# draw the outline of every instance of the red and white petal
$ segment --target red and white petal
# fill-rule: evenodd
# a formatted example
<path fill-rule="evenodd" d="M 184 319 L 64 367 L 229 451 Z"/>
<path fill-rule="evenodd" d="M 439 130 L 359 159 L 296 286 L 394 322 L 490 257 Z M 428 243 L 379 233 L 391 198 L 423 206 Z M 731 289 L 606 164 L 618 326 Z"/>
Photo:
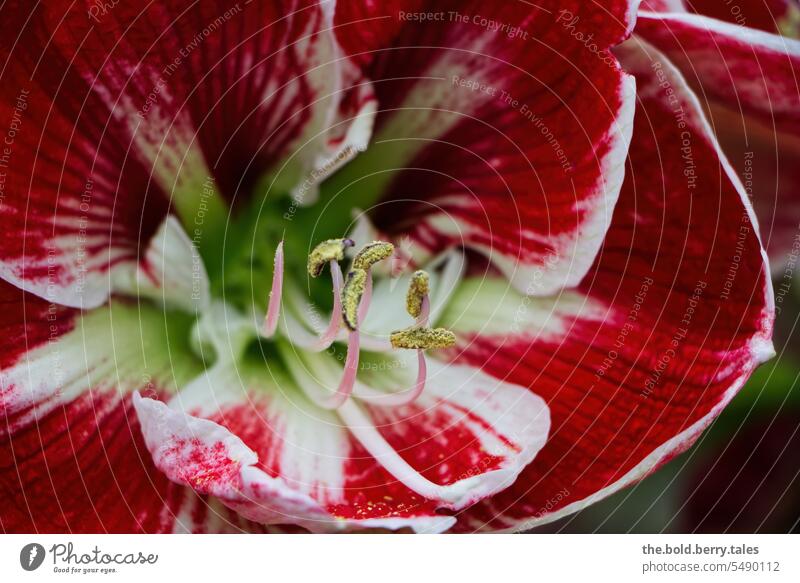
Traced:
<path fill-rule="evenodd" d="M 150 412 L 139 407 L 148 445 L 157 463 L 173 480 L 191 485 L 201 493 L 212 493 L 247 519 L 266 524 L 296 524 L 314 531 L 373 528 L 411 529 L 417 532 L 439 532 L 450 528 L 455 520 L 436 511 L 440 508 L 460 509 L 508 486 L 544 444 L 550 423 L 545 403 L 523 388 L 495 380 L 470 367 L 433 364 L 426 395 L 414 405 L 392 410 L 350 402 L 338 413 L 316 408 L 280 371 L 222 364 L 175 396 L 168 410 L 153 401 Z"/>
<path fill-rule="evenodd" d="M 754 203 L 765 243 L 776 273 L 782 273 L 787 254 L 792 252 L 800 210 L 795 202 L 798 179 L 797 162 L 800 158 L 800 86 L 797 81 L 800 70 L 800 42 L 695 15 L 668 15 L 642 14 L 636 31 L 667 53 L 707 102 L 711 123 L 733 165 L 738 171 Z"/>
<path fill-rule="evenodd" d="M 499 37 L 515 26 L 522 27 L 522 32 L 538 32 L 546 36 L 547 23 L 543 19 L 544 14 L 568 13 L 585 23 L 590 32 L 594 31 L 594 40 L 604 49 L 625 40 L 632 30 L 640 0 L 612 0 L 601 5 L 573 0 L 556 2 L 552 0 L 537 3 L 535 12 L 529 4 L 521 11 L 510 4 L 496 14 L 507 18 L 493 18 L 496 8 L 485 6 L 484 12 L 475 11 L 477 3 L 452 0 L 434 2 L 430 0 L 388 0 L 380 3 L 345 0 L 337 3 L 335 19 L 338 40 L 352 58 L 365 68 L 369 68 L 376 59 L 382 58 L 380 52 L 390 46 L 403 46 L 398 42 L 411 27 L 436 27 L 445 26 L 454 21 L 453 14 L 468 20 L 475 15 L 481 15 L 473 24 L 478 27 L 489 27 L 489 20 L 495 20 L 492 24 Z M 425 21 L 419 17 L 429 15 Z M 559 31 L 552 32 L 559 38 Z"/>
<path fill-rule="evenodd" d="M 743 0 L 734 4 L 717 0 L 692 0 L 688 2 L 681 0 L 643 0 L 639 7 L 641 11 L 676 12 L 692 12 L 747 28 L 756 29 L 793 38 L 800 38 L 800 3 L 796 0 Z"/>
<path fill-rule="evenodd" d="M 406 466 L 405 471 L 415 470 L 415 475 L 404 475 L 401 463 L 393 473 L 397 480 L 413 488 L 418 475 L 435 484 L 446 484 L 445 488 L 438 487 L 429 498 L 435 499 L 437 491 L 443 507 L 457 511 L 509 486 L 544 445 L 550 428 L 550 419 L 547 407 L 540 398 L 520 387 L 496 380 L 473 367 L 429 361 L 425 391 L 413 404 L 400 407 L 360 406 L 353 400 L 343 407 L 340 414 L 352 432 L 359 434 L 363 428 L 358 421 L 371 422 L 360 441 L 361 445 L 387 469 L 398 454 Z M 420 484 L 418 491 L 423 493 L 425 486 Z M 407 380 L 403 387 L 411 386 Z"/>
<path fill-rule="evenodd" d="M 142 259 L 137 265 L 111 270 L 111 289 L 115 292 L 154 300 L 166 307 L 178 308 L 191 313 L 197 313 L 210 305 L 210 284 L 203 259 L 175 216 L 169 215 L 150 241 Z"/>
<path fill-rule="evenodd" d="M 145 305 L 130 305 L 119 303 L 87 312 L 81 312 L 47 303 L 4 283 L 8 295 L 15 300 L 6 308 L 9 312 L 9 337 L 5 335 L 1 376 L 0 405 L 10 425 L 4 428 L 6 432 L 35 421 L 40 416 L 79 397 L 88 391 L 102 390 L 123 394 L 139 388 L 149 380 L 159 387 L 176 385 L 175 375 L 184 381 L 190 379 L 189 372 L 197 370 L 197 364 L 186 346 L 190 328 L 190 319 L 174 312 L 166 316 L 161 311 Z"/>
<path fill-rule="evenodd" d="M 794 38 L 798 38 L 800 34 L 800 2 L 796 0 L 743 0 L 734 4 L 712 0 L 691 0 L 690 7 L 696 13 L 742 26 L 753 28 Z"/>
<path fill-rule="evenodd" d="M 80 321 L 80 311 L 50 303 L 23 291 L 5 282 L 0 281 L 0 303 L 3 309 L 0 324 L 0 410 L 8 420 L 10 415 L 21 413 L 42 400 L 42 396 L 50 397 L 58 388 L 46 385 L 48 377 L 52 380 L 52 364 L 57 352 L 49 349 L 51 343 L 55 343 L 65 336 L 75 338 L 76 321 Z M 47 369 L 37 372 L 37 382 L 31 384 L 26 370 L 31 362 L 48 364 Z"/>
<path fill-rule="evenodd" d="M 475 364 L 502 380 L 530 388 L 547 401 L 552 417 L 552 432 L 544 448 L 509 489 L 463 513 L 458 520 L 463 530 L 529 528 L 571 513 L 642 478 L 688 447 L 739 390 L 755 367 L 774 354 L 770 340 L 773 320 L 772 290 L 751 206 L 737 177 L 722 154 L 694 95 L 676 69 L 654 49 L 632 41 L 619 53 L 624 64 L 637 78 L 639 102 L 626 182 L 604 245 L 591 272 L 578 289 L 547 301 L 522 297 L 501 282 L 471 283 L 479 289 L 455 299 L 443 322 L 457 331 L 461 342 L 451 355 L 456 361 Z"/>
<path fill-rule="evenodd" d="M 368 151 L 343 170 L 350 188 L 373 193 L 378 205 L 367 209 L 380 230 L 391 234 L 411 233 L 419 261 L 447 246 L 467 246 L 490 258 L 519 289 L 539 296 L 579 282 L 590 266 L 608 226 L 622 182 L 633 113 L 634 87 L 607 49 L 628 33 L 637 3 L 616 2 L 603 11 L 589 3 L 548 3 L 538 8 L 526 3 L 422 3 L 418 10 L 443 14 L 443 21 L 420 24 L 407 17 L 412 11 L 404 2 L 382 4 L 341 3 L 337 8 L 337 38 L 360 60 L 368 77 L 372 78 L 379 105 L 375 136 Z M 448 5 L 466 21 L 449 17 Z"/>
<path fill-rule="evenodd" d="M 4 308 L 0 352 L 0 429 L 0 529 L 6 532 L 162 532 L 176 529 L 176 512 L 194 494 L 171 483 L 156 470 L 144 445 L 130 398 L 130 390 L 166 395 L 199 371 L 187 348 L 188 321 L 179 316 L 166 322 L 163 313 L 144 306 L 117 305 L 88 313 L 57 306 L 2 282 L 0 296 Z"/>
<path fill-rule="evenodd" d="M 0 115 L 12 122 L 13 131 L 6 137 L 12 142 L 5 157 L 2 178 L 2 211 L 0 215 L 0 277 L 32 293 L 64 305 L 89 308 L 102 304 L 110 294 L 109 273 L 112 269 L 135 271 L 138 258 L 167 215 L 167 198 L 157 186 L 149 182 L 147 169 L 134 158 L 126 155 L 129 142 L 118 124 L 97 122 L 97 112 L 102 110 L 99 100 L 89 92 L 77 90 L 82 85 L 61 67 L 58 77 L 49 67 L 53 64 L 44 56 L 42 68 L 31 74 L 27 58 L 15 54 L 2 73 Z M 42 85 L 52 79 L 63 84 L 64 98 L 54 102 L 56 96 Z M 21 46 L 32 39 L 22 38 Z"/>
<path fill-rule="evenodd" d="M 193 488 L 197 494 L 216 496 L 246 518 L 267 524 L 296 523 L 303 525 L 309 521 L 324 519 L 326 513 L 311 497 L 290 489 L 282 479 L 272 477 L 256 466 L 258 456 L 226 428 L 212 421 L 191 416 L 170 408 L 164 402 L 142 397 L 137 393 L 133 399 L 146 443 L 155 464 L 172 481 Z"/>
<path fill-rule="evenodd" d="M 94 14 L 87 0 L 88 10 L 64 10 L 64 5 L 49 9 L 45 16 L 61 51 L 83 77 L 90 80 L 112 110 L 128 124 L 141 151 L 156 169 L 155 177 L 167 180 L 165 187 L 176 199 L 198 195 L 196 187 L 212 175 L 222 197 L 231 203 L 248 197 L 260 176 L 283 165 L 286 158 L 304 172 L 311 171 L 318 157 L 326 154 L 328 127 L 348 93 L 344 71 L 347 63 L 342 60 L 331 30 L 333 16 L 329 5 L 313 0 L 256 0 L 238 5 L 196 4 L 188 0 L 146 6 L 119 6 L 100 15 Z M 187 167 L 194 161 L 206 164 L 208 169 Z M 108 38 L 119 38 L 118 43 L 108 44 Z M 181 179 L 189 178 L 183 193 Z"/>
<path fill-rule="evenodd" d="M 768 127 L 749 117 L 742 118 L 741 114 L 716 103 L 709 112 L 710 121 L 733 168 L 737 170 L 748 195 L 752 200 L 760 228 L 761 238 L 769 256 L 774 276 L 785 278 L 787 283 L 792 280 L 793 270 L 785 268 L 792 263 L 797 250 L 797 230 L 800 223 L 800 197 L 796 196 L 800 181 L 800 136 L 785 132 L 778 127 Z"/>
<path fill-rule="evenodd" d="M 640 4 L 640 10 L 647 11 L 676 12 L 685 12 L 687 8 L 684 0 L 643 0 Z"/>
<path fill-rule="evenodd" d="M 318 200 L 320 184 L 367 148 L 371 138 L 376 115 L 377 103 L 371 82 L 365 78 L 357 65 L 337 52 L 336 67 L 340 70 L 341 86 L 334 94 L 338 102 L 338 107 L 333 118 L 323 132 L 323 143 L 315 157 L 312 167 L 305 168 L 305 174 L 292 191 L 292 200 L 299 205 L 310 205 Z"/>
<path fill-rule="evenodd" d="M 370 89 L 351 90 L 344 74 L 346 64 L 330 30 L 332 15 L 317 2 L 259 0 L 229 7 L 188 2 L 154 3 L 143 8 L 125 4 L 104 12 L 87 0 L 79 7 L 64 1 L 23 7 L 7 2 L 0 13 L 0 55 L 7 64 L 2 73 L 0 116 L 9 121 L 8 152 L 3 152 L 0 276 L 36 294 L 69 306 L 88 308 L 102 304 L 111 292 L 108 280 L 136 278 L 137 264 L 171 208 L 190 229 L 200 248 L 218 245 L 228 214 L 223 205 L 251 197 L 256 181 L 271 170 L 296 183 L 318 171 L 317 164 L 335 167 L 350 142 L 356 149 L 368 139 Z M 358 128 L 348 131 L 355 118 Z"/>
<path fill-rule="evenodd" d="M 57 407 L 9 435 L 0 435 L 0 495 L 4 501 L 0 508 L 0 533 L 102 533 L 171 532 L 175 527 L 175 519 L 179 506 L 193 493 L 172 483 L 155 468 L 144 445 L 130 401 L 103 387 Z"/>
<path fill-rule="evenodd" d="M 410 528 L 418 532 L 438 532 L 450 528 L 454 522 L 453 518 L 433 515 L 428 509 L 408 508 L 406 512 L 393 515 L 377 512 L 368 516 L 345 516 L 335 504 L 346 504 L 345 464 L 354 445 L 340 419 L 333 413 L 317 408 L 292 387 L 293 382 L 280 376 L 273 378 L 270 371 L 262 370 L 256 373 L 231 364 L 217 366 L 178 394 L 169 407 L 176 428 L 201 422 L 209 424 L 229 441 L 244 444 L 245 452 L 255 452 L 255 461 L 247 454 L 245 470 L 236 475 L 238 482 L 215 483 L 215 493 L 224 504 L 245 518 L 267 525 L 280 524 L 295 524 L 316 532 L 336 531 L 346 528 Z M 176 439 L 167 432 L 160 443 L 155 435 L 150 437 L 150 448 L 158 464 L 173 479 L 192 484 L 192 480 L 177 474 L 178 465 L 159 458 L 159 451 L 175 448 Z M 198 455 L 197 468 L 214 463 L 214 457 Z M 139 415 L 150 415 L 149 411 L 143 409 Z M 151 422 L 142 419 L 146 428 Z"/>
<path fill-rule="evenodd" d="M 693 86 L 699 87 L 704 101 L 721 103 L 741 116 L 752 116 L 769 127 L 779 127 L 781 131 L 796 135 L 800 130 L 800 87 L 797 82 L 800 69 L 800 42 L 695 14 L 640 12 L 635 32 L 667 55 L 682 72 Z"/>

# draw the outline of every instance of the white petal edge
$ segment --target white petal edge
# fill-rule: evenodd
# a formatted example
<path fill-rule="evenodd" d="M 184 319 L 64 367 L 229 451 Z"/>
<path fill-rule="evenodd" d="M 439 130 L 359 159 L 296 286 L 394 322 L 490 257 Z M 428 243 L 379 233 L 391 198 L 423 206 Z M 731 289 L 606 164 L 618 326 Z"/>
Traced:
<path fill-rule="evenodd" d="M 448 516 L 432 516 L 354 520 L 338 519 L 329 514 L 310 497 L 291 489 L 279 478 L 273 478 L 255 466 L 258 456 L 229 430 L 214 422 L 171 409 L 164 402 L 142 397 L 137 391 L 132 397 L 148 450 L 151 454 L 156 465 L 171 481 L 192 487 L 175 467 L 170 467 L 169 451 L 175 440 L 199 440 L 204 444 L 222 443 L 228 458 L 240 464 L 241 489 L 211 488 L 209 493 L 218 497 L 220 501 L 246 519 L 263 524 L 294 524 L 318 533 L 371 529 L 399 530 L 407 528 L 417 533 L 441 533 L 455 525 L 456 518 Z M 267 501 L 274 507 L 267 507 Z"/>
<path fill-rule="evenodd" d="M 520 532 L 555 521 L 591 505 L 644 478 L 665 459 L 683 451 L 705 430 L 740 390 L 749 377 L 749 371 L 735 381 L 709 413 L 685 430 L 658 447 L 619 480 L 587 497 L 568 505 L 553 513 L 522 521 L 497 516 L 502 520 L 516 524 L 499 532 Z M 756 234 L 760 239 L 754 210 L 741 182 L 725 156 L 716 138 L 695 94 L 689 87 L 679 70 L 659 51 L 641 39 L 635 37 L 626 45 L 639 51 L 638 57 L 650 61 L 658 59 L 666 73 L 672 77 L 674 87 L 683 91 L 686 99 L 695 106 L 695 115 L 700 123 L 700 128 L 718 153 L 723 169 L 736 188 Z M 756 336 L 751 339 L 749 347 L 752 356 L 754 368 L 776 355 L 772 341 L 765 336 Z M 763 268 L 765 272 L 765 304 L 769 313 L 774 314 L 774 299 L 772 283 L 769 273 L 767 257 L 762 245 Z M 766 320 L 763 324 L 763 330 L 770 330 L 770 323 Z"/>
<path fill-rule="evenodd" d="M 152 299 L 168 307 L 176 307 L 192 313 L 198 313 L 207 308 L 210 302 L 210 284 L 202 257 L 176 217 L 169 215 L 165 219 L 148 245 L 144 258 L 135 270 L 128 269 L 112 273 L 112 290 L 134 296 Z"/>

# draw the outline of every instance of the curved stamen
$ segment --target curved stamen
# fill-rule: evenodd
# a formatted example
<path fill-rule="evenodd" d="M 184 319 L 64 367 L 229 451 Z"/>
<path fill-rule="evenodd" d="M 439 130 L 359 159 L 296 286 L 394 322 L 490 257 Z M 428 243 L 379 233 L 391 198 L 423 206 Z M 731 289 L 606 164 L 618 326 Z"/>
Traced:
<path fill-rule="evenodd" d="M 399 481 L 413 491 L 425 498 L 450 502 L 458 498 L 460 493 L 434 483 L 423 476 L 401 457 L 379 432 L 370 418 L 355 402 L 349 401 L 340 408 L 338 413 L 352 434 L 374 459 Z"/>
<path fill-rule="evenodd" d="M 274 260 L 273 278 L 266 317 L 262 329 L 262 336 L 268 338 L 274 335 L 277 326 L 280 313 L 282 289 L 283 285 L 284 267 L 283 240 L 278 245 L 275 253 Z"/>
<path fill-rule="evenodd" d="M 314 399 L 315 403 L 323 409 L 332 410 L 340 408 L 343 404 L 347 402 L 353 391 L 356 380 L 356 375 L 358 370 L 360 353 L 359 338 L 359 331 L 352 331 L 349 336 L 345 363 L 343 375 L 337 388 L 336 392 L 331 395 L 321 398 L 318 397 Z"/>
<path fill-rule="evenodd" d="M 385 393 L 371 388 L 361 383 L 354 396 L 365 402 L 380 406 L 393 407 L 408 405 L 416 401 L 424 391 L 427 378 L 427 363 L 424 351 L 418 349 L 417 353 L 418 365 L 417 377 L 414 385 L 410 390 L 394 393 Z"/>
<path fill-rule="evenodd" d="M 330 371 L 321 370 L 319 364 L 310 363 L 313 373 L 306 368 L 307 363 L 302 363 L 298 366 L 289 366 L 289 370 L 297 383 L 306 396 L 316 405 L 327 410 L 333 410 L 337 409 L 347 402 L 349 398 L 353 393 L 359 364 L 360 350 L 358 330 L 350 333 L 344 370 L 335 392 L 323 394 L 320 384 L 316 377 L 320 376 L 327 377 Z M 296 358 L 292 347 L 283 347 L 279 345 L 279 349 L 284 353 L 287 362 L 292 363 Z"/>
<path fill-rule="evenodd" d="M 411 280 L 407 294 L 407 312 L 416 319 L 415 325 L 405 329 L 390 333 L 390 342 L 395 349 L 415 349 L 419 350 L 449 348 L 453 346 L 456 340 L 455 335 L 452 331 L 442 328 L 427 328 L 430 315 L 430 304 L 428 295 L 430 290 L 428 273 L 420 270 L 415 273 Z"/>
<path fill-rule="evenodd" d="M 311 352 L 320 352 L 329 348 L 332 343 L 338 339 L 342 321 L 341 294 L 343 276 L 338 262 L 332 260 L 330 264 L 333 292 L 333 306 L 327 326 L 322 332 L 317 332 L 317 327 L 307 321 L 302 324 L 290 309 L 285 310 L 280 323 L 282 333 L 292 344 Z M 304 306 L 294 306 L 297 311 L 304 313 L 308 313 L 312 311 L 311 303 Z M 309 326 L 314 332 L 308 331 Z"/>
<path fill-rule="evenodd" d="M 391 256 L 394 251 L 394 245 L 383 241 L 374 241 L 366 245 L 359 251 L 353 261 L 353 269 L 369 270 L 374 264 L 386 259 Z"/>
<path fill-rule="evenodd" d="M 337 392 L 322 404 L 323 408 L 332 409 L 337 409 L 347 402 L 353 391 L 359 364 L 360 351 L 359 340 L 359 333 L 357 330 L 351 332 L 348 340 L 347 353 L 343 375 L 338 387 Z"/>
<path fill-rule="evenodd" d="M 333 291 L 333 306 L 329 322 L 327 328 L 321 335 L 315 345 L 310 348 L 314 351 L 319 351 L 327 349 L 333 342 L 336 338 L 342 322 L 342 314 L 341 295 L 343 275 L 338 262 L 334 260 L 330 262 L 330 267 Z"/>
<path fill-rule="evenodd" d="M 318 336 L 307 330 L 308 326 L 318 332 L 318 327 L 307 322 L 303 323 L 288 310 L 280 322 L 282 333 L 296 345 L 312 352 L 320 352 L 330 347 L 332 343 L 338 340 L 344 341 L 351 325 L 342 330 L 341 326 L 346 310 L 350 315 L 351 323 L 356 327 L 365 319 L 371 303 L 373 288 L 371 270 L 354 270 L 356 274 L 349 273 L 345 291 L 342 284 L 343 276 L 337 258 L 343 256 L 345 249 L 353 245 L 351 239 L 332 239 L 317 245 L 309 256 L 308 263 L 308 272 L 313 277 L 320 276 L 325 260 L 330 264 L 333 287 L 333 306 L 330 319 L 324 331 Z M 376 352 L 385 352 L 393 350 L 388 339 L 362 333 L 360 337 L 360 348 Z M 363 249 L 359 264 L 370 266 L 370 261 L 377 260 L 374 252 L 367 254 L 369 261 L 364 258 Z M 379 251 L 387 249 L 390 245 L 376 242 Z M 303 313 L 309 312 L 310 307 L 296 307 Z M 347 301 L 347 310 L 342 302 Z M 363 291 L 360 284 L 363 278 Z M 353 311 L 357 317 L 352 317 Z"/>
<path fill-rule="evenodd" d="M 373 284 L 371 270 L 372 265 L 390 257 L 394 251 L 394 245 L 381 241 L 374 241 L 361 249 L 354 259 L 353 264 L 353 269 L 364 269 L 367 273 L 367 277 L 363 294 L 358 312 L 358 318 L 359 322 L 365 321 L 371 302 Z"/>
<path fill-rule="evenodd" d="M 423 301 L 428 297 L 430 290 L 430 277 L 426 271 L 418 270 L 413 275 L 409 284 L 406 300 L 406 307 L 408 314 L 415 318 L 419 318 L 422 310 Z"/>
<path fill-rule="evenodd" d="M 331 239 L 316 246 L 308 258 L 308 273 L 313 277 L 319 277 L 326 262 L 330 264 L 334 301 L 330 322 L 320 336 L 314 338 L 287 312 L 284 324 L 287 338 L 313 352 L 319 352 L 329 347 L 337 338 L 342 321 L 349 330 L 346 359 L 343 373 L 335 393 L 322 396 L 316 388 L 320 385 L 305 371 L 295 370 L 295 376 L 309 398 L 323 409 L 338 409 L 348 402 L 355 389 L 360 356 L 361 340 L 359 325 L 366 318 L 372 298 L 372 279 L 371 266 L 391 256 L 395 248 L 389 243 L 376 241 L 362 248 L 356 257 L 344 283 L 339 261 L 343 259 L 346 248 L 353 245 L 349 239 Z M 378 402 L 385 406 L 399 406 L 414 402 L 424 392 L 427 376 L 427 364 L 424 350 L 451 347 L 455 342 L 455 335 L 449 330 L 428 328 L 431 317 L 430 276 L 421 270 L 414 273 L 407 292 L 406 309 L 415 319 L 415 326 L 391 333 L 389 343 L 382 341 L 381 348 L 417 349 L 418 368 L 416 381 L 410 390 L 392 394 L 382 394 L 365 386 L 366 393 L 358 397 Z M 266 337 L 273 335 L 278 325 L 284 272 L 283 241 L 276 248 L 272 288 L 263 333 Z M 292 339 L 291 328 L 300 333 L 300 338 Z"/>
<path fill-rule="evenodd" d="M 354 258 L 351 270 L 348 274 L 343 291 L 343 318 L 346 325 L 351 331 L 356 330 L 367 314 L 372 296 L 372 283 L 371 268 L 374 264 L 384 260 L 391 256 L 395 247 L 390 243 L 375 241 L 362 248 Z"/>
<path fill-rule="evenodd" d="M 320 276 L 326 263 L 343 261 L 346 249 L 353 246 L 354 242 L 350 239 L 333 239 L 327 240 L 317 245 L 308 256 L 307 270 L 310 276 L 315 278 Z"/>
<path fill-rule="evenodd" d="M 343 277 L 339 263 L 344 257 L 346 249 L 354 245 L 352 240 L 344 238 L 326 240 L 316 246 L 308 256 L 307 269 L 310 276 L 315 278 L 320 276 L 326 263 L 330 265 L 333 293 L 333 307 L 330 318 L 326 327 L 318 336 L 307 331 L 303 325 L 288 310 L 284 315 L 282 330 L 285 336 L 306 350 L 317 352 L 327 349 L 336 339 L 342 322 L 342 309 L 341 298 Z M 267 320 L 272 328 L 265 327 L 265 332 L 270 334 L 274 333 L 277 322 L 277 314 L 279 307 L 271 302 Z M 281 248 L 281 269 L 283 265 Z"/>
<path fill-rule="evenodd" d="M 398 393 L 387 394 L 377 391 L 365 386 L 356 396 L 365 401 L 384 406 L 402 406 L 410 404 L 417 400 L 423 392 L 426 384 L 427 372 L 427 363 L 424 351 L 422 346 L 416 346 L 418 365 L 417 379 L 411 390 Z M 431 332 L 428 328 L 430 316 L 430 302 L 429 298 L 430 286 L 430 277 L 425 271 L 420 270 L 414 274 L 408 288 L 406 305 L 408 313 L 416 318 L 415 326 L 409 330 L 421 330 Z M 396 345 L 396 335 L 408 331 L 394 332 L 390 338 L 392 348 L 404 347 Z M 409 349 L 415 346 L 408 346 Z"/>

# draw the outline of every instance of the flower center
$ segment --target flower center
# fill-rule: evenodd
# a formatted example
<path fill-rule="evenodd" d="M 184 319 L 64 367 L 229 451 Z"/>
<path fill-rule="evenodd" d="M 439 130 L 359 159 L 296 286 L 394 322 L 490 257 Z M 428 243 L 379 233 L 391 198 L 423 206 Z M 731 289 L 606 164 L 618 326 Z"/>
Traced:
<path fill-rule="evenodd" d="M 429 366 L 425 351 L 453 346 L 456 336 L 448 330 L 431 327 L 455 291 L 464 271 L 464 255 L 453 249 L 427 262 L 426 270 L 410 271 L 410 251 L 379 240 L 357 247 L 352 238 L 327 239 L 300 257 L 294 250 L 303 246 L 302 229 L 287 230 L 286 239 L 275 237 L 274 222 L 260 228 L 251 214 L 243 213 L 242 222 L 232 230 L 230 247 L 223 246 L 221 268 L 213 273 L 211 305 L 200 314 L 192 331 L 191 344 L 202 360 L 207 351 L 213 356 L 201 381 L 188 388 L 184 403 L 200 402 L 201 397 L 189 390 L 212 391 L 201 398 L 213 401 L 218 389 L 240 386 L 242 391 L 285 390 L 323 409 L 334 411 L 347 430 L 388 472 L 421 497 L 440 500 L 463 495 L 460 490 L 451 491 L 422 477 L 386 440 L 370 420 L 367 408 L 411 405 L 425 392 Z M 363 242 L 373 238 L 371 225 L 362 218 L 351 232 L 353 239 Z M 302 262 L 308 274 L 308 290 L 301 284 Z M 259 250 L 273 244 L 274 254 Z M 350 264 L 343 272 L 344 261 Z"/>
<path fill-rule="evenodd" d="M 329 265 L 333 292 L 333 309 L 328 323 L 320 334 L 298 333 L 302 328 L 288 310 L 281 311 L 284 285 L 284 246 L 282 241 L 277 247 L 274 258 L 274 271 L 266 315 L 260 332 L 263 338 L 271 338 L 279 332 L 279 323 L 284 322 L 280 333 L 289 343 L 279 342 L 278 349 L 288 362 L 296 362 L 288 352 L 298 347 L 305 351 L 316 353 L 328 350 L 339 337 L 344 325 L 347 335 L 347 348 L 344 367 L 336 391 L 325 395 L 313 380 L 313 374 L 303 366 L 289 366 L 289 371 L 308 398 L 324 409 L 340 409 L 354 394 L 362 346 L 360 324 L 365 320 L 372 301 L 373 287 L 373 266 L 393 256 L 394 247 L 391 243 L 375 241 L 362 247 L 355 256 L 344 282 L 340 263 L 354 243 L 349 238 L 327 240 L 317 245 L 308 256 L 307 267 L 308 274 L 315 279 L 323 275 L 325 264 Z M 417 379 L 412 389 L 391 395 L 391 405 L 410 404 L 424 391 L 427 373 L 425 350 L 452 347 L 455 343 L 455 336 L 450 330 L 429 328 L 430 310 L 430 275 L 420 269 L 411 276 L 406 297 L 406 310 L 416 321 L 410 328 L 391 332 L 388 344 L 373 343 L 372 348 L 387 351 L 393 349 L 417 350 Z M 373 400 L 375 395 L 364 394 L 359 398 Z"/>

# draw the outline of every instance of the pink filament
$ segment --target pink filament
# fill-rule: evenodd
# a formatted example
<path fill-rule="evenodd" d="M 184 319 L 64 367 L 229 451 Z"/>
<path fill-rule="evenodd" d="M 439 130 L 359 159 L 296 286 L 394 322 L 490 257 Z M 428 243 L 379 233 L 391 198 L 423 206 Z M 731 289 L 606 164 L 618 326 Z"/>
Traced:
<path fill-rule="evenodd" d="M 321 407 L 327 409 L 337 409 L 345 403 L 353 393 L 359 362 L 360 349 L 359 334 L 357 330 L 350 332 L 348 340 L 347 355 L 345 363 L 344 372 L 336 392 L 332 396 L 327 397 L 317 404 Z"/>
<path fill-rule="evenodd" d="M 378 392 L 371 388 L 369 394 L 356 395 L 361 400 L 376 405 L 393 407 L 407 405 L 416 401 L 421 395 L 425 388 L 427 377 L 427 367 L 426 358 L 423 350 L 417 350 L 418 362 L 418 372 L 416 381 L 411 390 L 395 393 L 387 394 Z"/>
<path fill-rule="evenodd" d="M 429 326 L 430 310 L 430 302 L 429 297 L 427 294 L 423 297 L 421 307 L 420 314 L 417 318 L 416 322 L 418 326 L 426 327 Z"/>
<path fill-rule="evenodd" d="M 361 339 L 361 344 L 367 351 L 384 352 L 394 350 L 387 338 L 380 338 L 367 332 L 363 332 Z M 363 325 L 363 322 L 368 312 L 371 303 L 372 295 L 372 286 L 371 273 L 369 273 L 364 292 L 359 304 L 358 315 L 358 322 L 359 326 Z"/>
<path fill-rule="evenodd" d="M 426 384 L 427 374 L 427 363 L 423 350 L 417 350 L 418 362 L 418 372 L 415 384 L 411 390 L 398 393 L 388 394 L 379 393 L 378 391 L 370 390 L 368 394 L 357 396 L 362 400 L 383 406 L 401 406 L 411 404 L 419 398 L 424 390 Z M 429 325 L 430 309 L 430 305 L 429 296 L 426 294 L 423 298 L 420 313 L 416 320 L 417 325 L 424 327 Z"/>
<path fill-rule="evenodd" d="M 359 304 L 358 313 L 358 325 L 362 326 L 366 317 L 370 306 L 372 295 L 372 275 L 370 269 L 367 272 L 367 278 L 364 292 Z"/>
<path fill-rule="evenodd" d="M 277 327 L 280 312 L 282 289 L 283 285 L 284 267 L 283 240 L 278 245 L 275 253 L 274 260 L 273 280 L 269 298 L 268 310 L 262 330 L 262 335 L 267 338 L 273 336 Z"/>
<path fill-rule="evenodd" d="M 338 409 L 346 403 L 353 393 L 356 381 L 360 355 L 360 334 L 358 330 L 349 331 L 347 351 L 343 375 L 335 393 L 320 400 L 317 405 L 326 409 Z M 417 350 L 418 370 L 416 381 L 411 390 L 393 394 L 383 394 L 373 390 L 367 395 L 358 396 L 363 400 L 386 406 L 400 406 L 410 404 L 417 400 L 423 392 L 427 381 L 427 363 L 423 350 Z M 280 313 L 284 271 L 283 241 L 280 241 L 275 253 L 273 278 L 268 307 L 262 331 L 263 337 L 271 337 L 276 331 Z M 343 274 L 337 261 L 330 261 L 334 300 L 333 310 L 327 327 L 310 349 L 317 352 L 328 348 L 335 340 L 341 327 L 342 319 L 341 291 L 343 284 Z M 372 275 L 369 271 L 364 292 L 358 307 L 358 318 L 359 324 L 363 323 L 368 313 L 372 297 Z M 429 326 L 430 302 L 427 294 L 422 299 L 420 314 L 416 320 L 417 326 Z"/>
<path fill-rule="evenodd" d="M 319 338 L 309 349 L 316 352 L 327 349 L 333 342 L 336 338 L 341 327 L 342 316 L 341 293 L 343 276 L 339 263 L 331 260 L 330 264 L 333 289 L 333 306 L 330 320 L 326 329 Z"/>

